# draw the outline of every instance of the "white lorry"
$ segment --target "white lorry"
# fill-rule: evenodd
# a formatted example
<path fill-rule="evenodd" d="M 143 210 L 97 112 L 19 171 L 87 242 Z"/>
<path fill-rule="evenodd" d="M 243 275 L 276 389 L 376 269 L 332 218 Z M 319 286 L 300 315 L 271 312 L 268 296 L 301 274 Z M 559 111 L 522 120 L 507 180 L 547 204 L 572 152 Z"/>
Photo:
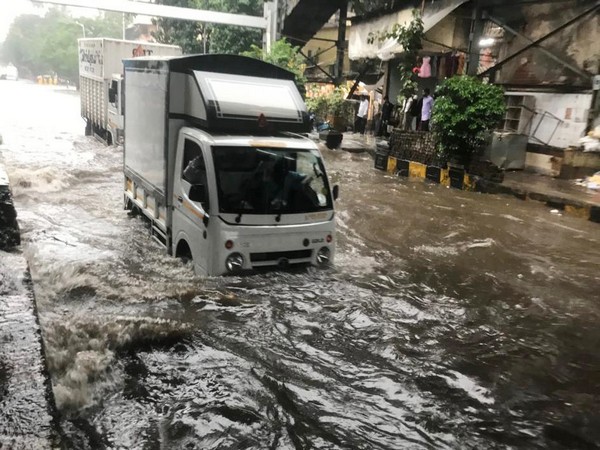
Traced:
<path fill-rule="evenodd" d="M 144 42 L 119 40 L 104 38 L 85 38 L 78 40 L 79 52 L 79 76 L 81 107 L 81 114 L 86 122 L 85 134 L 98 136 L 109 144 L 121 142 L 123 134 L 123 118 L 122 103 L 123 93 L 121 85 L 123 68 L 122 59 L 143 56 L 182 55 L 181 47 L 175 46 Z"/>
<path fill-rule="evenodd" d="M 335 254 L 335 236 L 334 201 L 337 197 L 338 186 L 331 187 L 316 143 L 296 133 L 308 131 L 310 126 L 308 113 L 290 72 L 259 60 L 231 55 L 195 55 L 175 58 L 140 58 L 125 60 L 125 84 L 124 199 L 125 209 L 137 211 L 149 219 L 151 235 L 173 256 L 192 260 L 196 273 L 211 276 L 245 271 L 265 267 L 285 267 L 292 264 L 328 265 Z"/>

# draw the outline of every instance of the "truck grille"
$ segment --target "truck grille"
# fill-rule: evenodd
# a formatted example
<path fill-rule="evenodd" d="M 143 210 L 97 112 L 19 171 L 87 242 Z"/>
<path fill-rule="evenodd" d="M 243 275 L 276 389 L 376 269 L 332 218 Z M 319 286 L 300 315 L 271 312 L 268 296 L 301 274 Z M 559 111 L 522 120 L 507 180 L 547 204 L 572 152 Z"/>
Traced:
<path fill-rule="evenodd" d="M 288 251 L 276 252 L 254 253 L 250 253 L 250 258 L 251 262 L 258 262 L 277 261 L 283 258 L 290 260 L 310 258 L 313 250 L 307 249 L 305 250 Z"/>

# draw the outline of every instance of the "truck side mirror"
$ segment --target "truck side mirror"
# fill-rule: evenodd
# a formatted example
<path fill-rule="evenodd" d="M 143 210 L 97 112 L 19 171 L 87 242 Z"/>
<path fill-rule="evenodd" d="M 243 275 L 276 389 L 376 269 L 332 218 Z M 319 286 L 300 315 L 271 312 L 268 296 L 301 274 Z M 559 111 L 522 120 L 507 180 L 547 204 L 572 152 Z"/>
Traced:
<path fill-rule="evenodd" d="M 115 103 L 116 99 L 116 90 L 111 87 L 110 89 L 109 87 L 108 93 L 109 103 Z"/>
<path fill-rule="evenodd" d="M 338 185 L 334 185 L 333 188 L 333 199 L 336 201 L 339 195 L 339 187 Z"/>
<path fill-rule="evenodd" d="M 202 184 L 195 184 L 191 186 L 191 187 L 188 195 L 189 199 L 195 202 L 199 202 L 203 204 L 206 203 L 207 198 L 205 186 Z"/>

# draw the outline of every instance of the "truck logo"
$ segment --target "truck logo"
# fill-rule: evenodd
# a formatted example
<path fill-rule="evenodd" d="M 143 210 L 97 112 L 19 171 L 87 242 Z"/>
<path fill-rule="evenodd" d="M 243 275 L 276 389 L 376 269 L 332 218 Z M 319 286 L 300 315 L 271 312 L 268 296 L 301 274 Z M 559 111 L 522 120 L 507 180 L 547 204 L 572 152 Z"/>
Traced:
<path fill-rule="evenodd" d="M 80 62 L 86 62 L 90 64 L 101 64 L 103 63 L 102 56 L 101 52 L 97 50 L 95 51 L 85 49 L 81 49 L 80 52 Z"/>
<path fill-rule="evenodd" d="M 140 44 L 139 46 L 133 49 L 132 52 L 132 56 L 135 57 L 150 56 L 153 54 L 153 50 L 148 49 L 144 49 Z"/>

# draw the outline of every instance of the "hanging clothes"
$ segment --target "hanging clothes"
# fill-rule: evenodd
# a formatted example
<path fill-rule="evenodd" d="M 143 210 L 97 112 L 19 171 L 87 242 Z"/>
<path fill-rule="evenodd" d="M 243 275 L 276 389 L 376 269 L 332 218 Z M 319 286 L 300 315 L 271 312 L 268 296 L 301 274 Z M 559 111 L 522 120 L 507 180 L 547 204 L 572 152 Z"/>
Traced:
<path fill-rule="evenodd" d="M 450 77 L 456 75 L 458 68 L 459 59 L 457 54 L 453 53 L 450 57 L 450 66 L 448 72 L 447 70 L 447 75 Z"/>
<path fill-rule="evenodd" d="M 459 51 L 458 56 L 457 75 L 463 75 L 465 71 L 465 67 L 466 55 L 464 52 L 460 52 Z"/>
<path fill-rule="evenodd" d="M 438 56 L 433 56 L 431 62 L 431 77 L 436 77 L 437 75 Z"/>
<path fill-rule="evenodd" d="M 478 73 L 481 73 L 490 68 L 493 64 L 493 59 L 492 52 L 490 48 L 486 48 L 480 56 L 479 63 Z"/>
<path fill-rule="evenodd" d="M 423 59 L 420 71 L 418 75 L 421 78 L 430 78 L 431 76 L 431 67 L 430 62 L 431 58 L 428 56 L 424 56 Z"/>
<path fill-rule="evenodd" d="M 438 71 L 437 69 L 438 78 L 442 80 L 446 77 L 446 69 L 447 57 L 446 55 L 442 55 L 439 59 L 438 64 Z"/>

